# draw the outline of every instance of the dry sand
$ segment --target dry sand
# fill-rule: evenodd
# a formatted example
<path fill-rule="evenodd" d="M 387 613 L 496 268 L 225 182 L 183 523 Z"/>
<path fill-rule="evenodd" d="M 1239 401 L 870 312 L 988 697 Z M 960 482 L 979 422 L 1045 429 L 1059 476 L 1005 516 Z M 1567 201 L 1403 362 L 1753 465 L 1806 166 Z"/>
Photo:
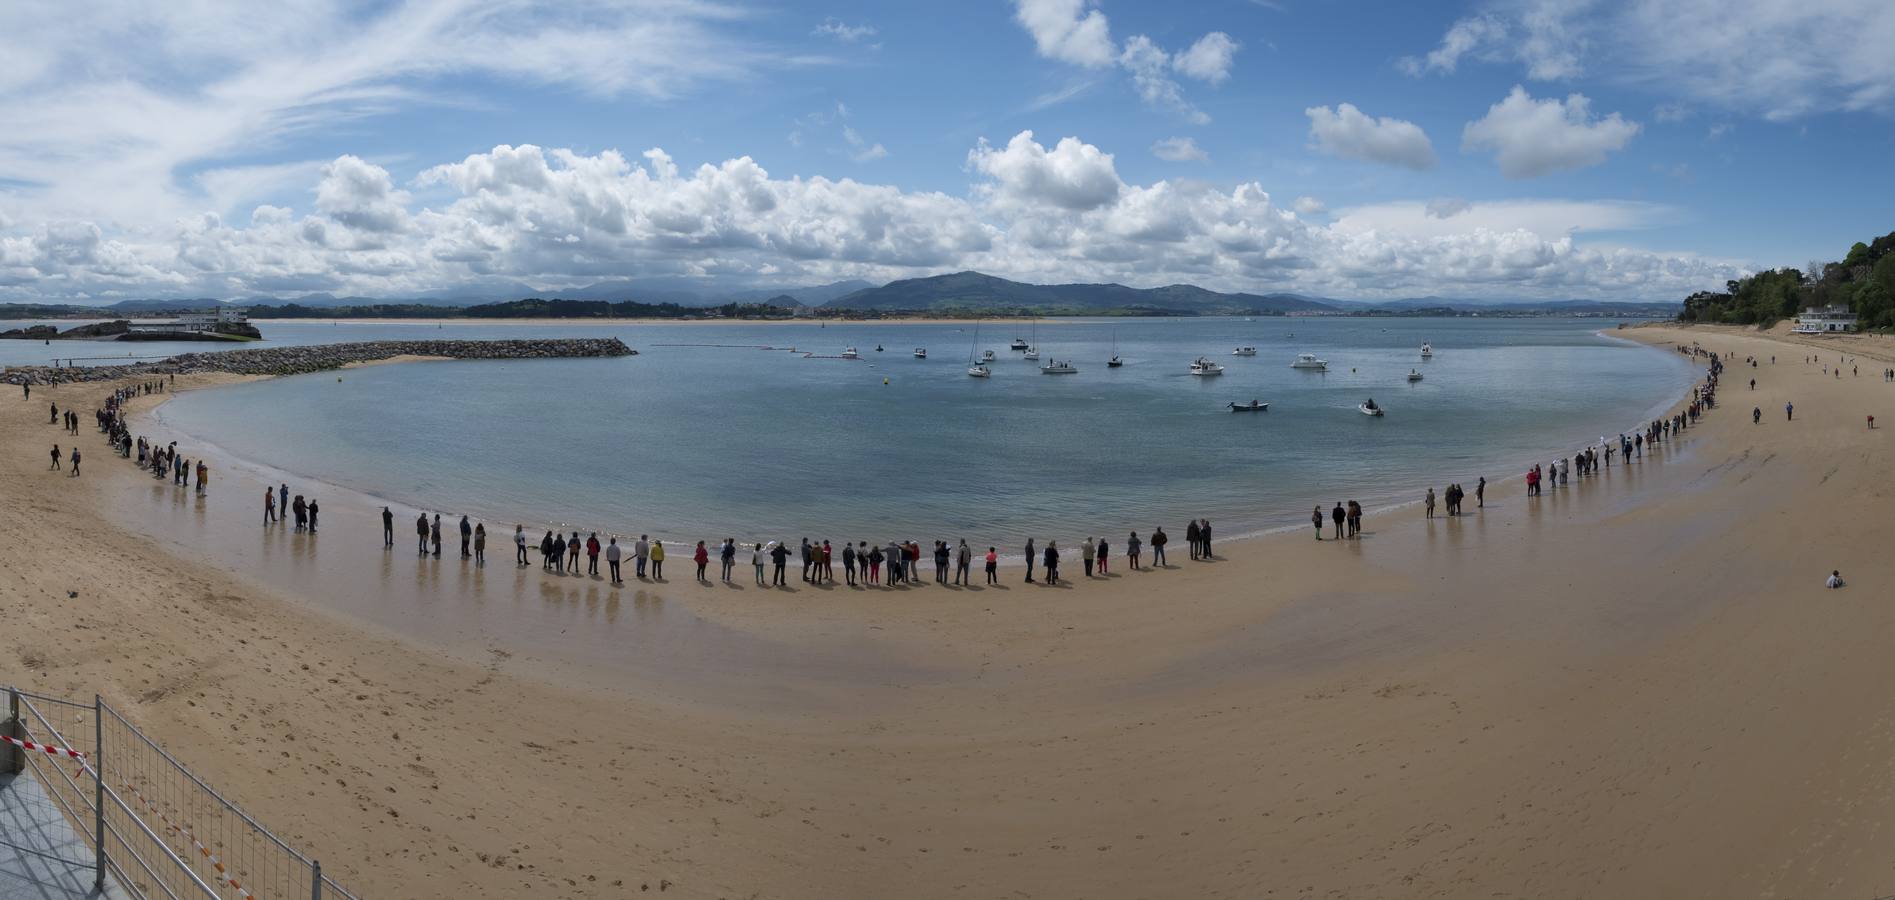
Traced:
<path fill-rule="evenodd" d="M 1514 473 L 1490 472 L 1489 508 L 1461 520 L 1424 522 L 1417 511 L 1370 520 L 1365 540 L 1315 543 L 1306 532 L 1220 546 L 1221 561 L 1115 576 L 1063 589 L 1026 587 L 1007 569 L 1005 590 L 750 591 L 692 585 L 679 553 L 670 584 L 610 588 L 511 569 L 510 535 L 497 530 L 482 604 L 617 637 L 646 665 L 534 663 L 549 636 L 483 626 L 442 639 L 352 611 L 361 583 L 292 592 L 275 570 L 354 553 L 365 526 L 325 513 L 324 550 L 290 537 L 279 552 L 236 557 L 201 552 L 249 503 L 217 477 L 206 502 L 153 486 L 85 430 L 86 478 L 46 472 L 46 400 L 90 411 L 104 385 L 34 390 L 33 402 L 0 401 L 0 680 L 55 694 L 101 694 L 365 897 L 691 897 L 1870 897 L 1895 889 L 1895 670 L 1888 429 L 1866 430 L 1866 414 L 1895 426 L 1895 387 L 1875 375 L 1895 351 L 1886 341 L 1850 340 L 1865 370 L 1837 381 L 1800 362 L 1804 349 L 1738 330 L 1646 328 L 1630 335 L 1779 358 L 1755 370 L 1732 366 L 1709 422 L 1637 464 L 1527 500 Z M 395 558 L 366 568 L 389 607 L 431 596 L 414 585 L 465 577 L 456 559 L 417 569 L 398 526 Z M 126 503 L 173 507 L 164 536 L 146 534 Z M 877 664 L 782 665 L 802 653 L 834 662 L 849 653 Z M 1851 581 L 1843 592 L 1820 587 L 1832 567 Z M 670 652 L 639 641 L 641 629 L 663 634 Z"/>

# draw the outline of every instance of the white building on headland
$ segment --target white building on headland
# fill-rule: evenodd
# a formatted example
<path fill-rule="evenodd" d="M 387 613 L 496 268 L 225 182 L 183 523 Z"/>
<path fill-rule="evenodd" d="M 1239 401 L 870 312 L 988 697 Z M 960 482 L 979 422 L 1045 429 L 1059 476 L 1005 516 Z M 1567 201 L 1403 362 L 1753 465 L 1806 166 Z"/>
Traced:
<path fill-rule="evenodd" d="M 221 306 L 212 311 L 181 314 L 178 319 L 166 322 L 143 322 L 130 324 L 130 330 L 136 332 L 165 333 L 194 332 L 215 332 L 220 326 L 239 325 L 247 323 L 247 309 L 227 306 Z"/>
<path fill-rule="evenodd" d="M 1798 317 L 1791 333 L 1800 334 L 1833 334 L 1855 332 L 1857 325 L 1857 316 L 1843 306 L 1829 306 L 1821 308 L 1809 307 Z"/>

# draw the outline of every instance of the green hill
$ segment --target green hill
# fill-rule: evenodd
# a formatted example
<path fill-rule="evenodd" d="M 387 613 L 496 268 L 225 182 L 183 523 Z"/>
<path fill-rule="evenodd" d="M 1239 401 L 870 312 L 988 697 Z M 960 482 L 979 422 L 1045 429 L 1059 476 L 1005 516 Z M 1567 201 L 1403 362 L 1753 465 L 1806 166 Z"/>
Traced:
<path fill-rule="evenodd" d="M 946 313 L 1005 312 L 1166 315 L 1269 315 L 1295 311 L 1335 309 L 1328 302 L 1293 294 L 1221 293 L 1186 284 L 1141 289 L 1115 284 L 1074 284 L 1040 285 L 1017 282 L 972 271 L 896 281 L 881 287 L 862 289 L 827 302 L 826 308 L 858 310 Z"/>

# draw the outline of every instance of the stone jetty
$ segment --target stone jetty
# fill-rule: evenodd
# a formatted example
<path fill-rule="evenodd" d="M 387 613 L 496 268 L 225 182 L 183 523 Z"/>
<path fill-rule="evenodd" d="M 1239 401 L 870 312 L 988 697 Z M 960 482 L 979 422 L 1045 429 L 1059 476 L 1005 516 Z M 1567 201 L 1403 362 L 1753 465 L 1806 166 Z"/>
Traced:
<path fill-rule="evenodd" d="M 459 359 L 490 359 L 505 360 L 619 357 L 637 354 L 617 338 L 587 339 L 505 340 L 427 340 L 362 342 L 189 353 L 147 363 L 84 367 L 19 367 L 8 369 L 0 380 L 7 384 L 53 384 L 126 380 L 158 376 L 212 373 L 271 376 L 302 374 L 407 356 Z"/>

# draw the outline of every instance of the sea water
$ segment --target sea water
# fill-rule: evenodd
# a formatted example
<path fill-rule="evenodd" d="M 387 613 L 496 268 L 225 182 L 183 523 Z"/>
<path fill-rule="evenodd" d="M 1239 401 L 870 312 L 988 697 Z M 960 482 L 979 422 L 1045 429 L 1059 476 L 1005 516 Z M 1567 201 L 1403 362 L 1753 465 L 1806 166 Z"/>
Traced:
<path fill-rule="evenodd" d="M 616 359 L 426 362 L 284 378 L 182 394 L 140 425 L 160 442 L 203 440 L 246 460 L 383 498 L 409 521 L 415 509 L 471 515 L 504 539 L 512 524 L 705 541 L 946 539 L 1014 549 L 1031 535 L 1094 533 L 1121 545 L 1127 532 L 1164 527 L 1178 540 L 1188 518 L 1210 518 L 1224 537 L 1307 521 L 1311 507 L 1355 499 L 1370 507 L 1417 499 L 1424 486 L 1513 478 L 1530 465 L 1640 425 L 1686 390 L 1695 373 L 1685 358 L 1610 337 L 1612 320 L 1561 318 L 1262 318 L 992 321 L 973 323 L 382 324 L 260 322 L 270 345 L 389 339 L 621 337 L 640 354 Z M 991 379 L 967 376 L 970 355 L 994 349 Z M 1227 367 L 1221 377 L 1194 377 L 1188 365 L 1200 355 Z M 1327 373 L 1289 367 L 1303 351 L 1328 359 Z M 1038 367 L 1057 358 L 1075 363 L 1077 375 L 1043 375 Z M 1039 363 L 1007 348 L 1016 336 L 1040 346 Z M 1269 402 L 1267 413 L 1230 413 L 1227 403 Z M 1371 396 L 1388 414 L 1375 419 L 1356 411 Z M 1258 348 L 1254 358 L 1231 355 L 1242 344 Z M 861 360 L 835 359 L 854 346 Z"/>

